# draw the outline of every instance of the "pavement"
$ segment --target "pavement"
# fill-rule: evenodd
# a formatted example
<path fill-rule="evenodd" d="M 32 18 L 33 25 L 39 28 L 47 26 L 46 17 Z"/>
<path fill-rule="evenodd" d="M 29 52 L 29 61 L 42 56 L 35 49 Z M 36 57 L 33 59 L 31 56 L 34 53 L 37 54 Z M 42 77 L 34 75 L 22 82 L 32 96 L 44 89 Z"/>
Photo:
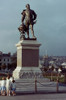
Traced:
<path fill-rule="evenodd" d="M 17 95 L 15 96 L 1 96 L 0 94 L 0 100 L 66 100 L 66 85 L 60 84 L 59 85 L 59 90 L 58 94 L 56 89 L 58 88 L 56 88 L 57 84 L 56 82 L 50 82 L 50 81 L 46 79 L 47 80 L 43 79 L 45 80 L 40 79 L 42 80 L 37 80 L 37 93 L 35 93 L 35 81 L 32 79 L 25 79 L 27 80 L 23 79 L 21 80 L 16 80 L 17 89 L 16 90 Z"/>
<path fill-rule="evenodd" d="M 15 96 L 0 96 L 0 100 L 66 100 L 66 93 L 51 93 L 49 94 L 18 94 Z"/>

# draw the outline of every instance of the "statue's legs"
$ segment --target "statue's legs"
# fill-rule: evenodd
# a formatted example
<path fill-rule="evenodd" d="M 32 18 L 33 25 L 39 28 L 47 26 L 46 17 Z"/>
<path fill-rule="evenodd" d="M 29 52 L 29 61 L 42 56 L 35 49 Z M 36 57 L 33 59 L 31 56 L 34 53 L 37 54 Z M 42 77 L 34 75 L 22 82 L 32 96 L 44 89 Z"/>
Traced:
<path fill-rule="evenodd" d="M 33 25 L 30 25 L 31 31 L 33 38 L 36 38 L 34 34 Z"/>
<path fill-rule="evenodd" d="M 25 21 L 25 25 L 27 29 L 26 34 L 27 32 L 27 38 L 29 38 L 29 25 L 28 21 Z"/>
<path fill-rule="evenodd" d="M 27 30 L 27 38 L 29 38 L 29 30 Z"/>

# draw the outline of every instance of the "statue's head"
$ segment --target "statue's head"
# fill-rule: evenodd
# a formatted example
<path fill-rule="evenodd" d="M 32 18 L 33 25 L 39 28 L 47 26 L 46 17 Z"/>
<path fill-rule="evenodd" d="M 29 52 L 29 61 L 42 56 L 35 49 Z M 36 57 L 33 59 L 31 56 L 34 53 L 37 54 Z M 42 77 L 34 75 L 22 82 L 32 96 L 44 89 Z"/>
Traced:
<path fill-rule="evenodd" d="M 28 3 L 26 6 L 27 9 L 30 9 L 30 5 Z"/>

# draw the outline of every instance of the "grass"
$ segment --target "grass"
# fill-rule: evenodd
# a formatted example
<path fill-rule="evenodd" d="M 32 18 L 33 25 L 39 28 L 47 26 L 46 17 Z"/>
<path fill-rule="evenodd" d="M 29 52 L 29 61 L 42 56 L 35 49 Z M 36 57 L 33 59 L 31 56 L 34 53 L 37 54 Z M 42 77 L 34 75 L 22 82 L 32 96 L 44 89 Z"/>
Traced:
<path fill-rule="evenodd" d="M 60 77 L 59 80 L 60 83 L 64 83 L 64 77 Z"/>
<path fill-rule="evenodd" d="M 56 82 L 57 80 L 57 78 L 60 83 L 64 83 L 64 77 L 58 76 L 60 77 L 54 76 L 44 76 L 45 78 L 49 78 L 51 80 Z"/>

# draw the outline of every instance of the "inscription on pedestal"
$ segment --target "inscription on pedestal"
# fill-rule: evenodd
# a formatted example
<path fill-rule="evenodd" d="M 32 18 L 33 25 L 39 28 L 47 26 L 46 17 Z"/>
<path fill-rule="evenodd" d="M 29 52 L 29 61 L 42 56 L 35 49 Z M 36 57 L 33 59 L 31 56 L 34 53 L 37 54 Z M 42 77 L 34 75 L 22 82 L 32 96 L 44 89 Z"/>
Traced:
<path fill-rule="evenodd" d="M 37 48 L 36 50 L 30 49 L 23 49 L 22 52 L 22 63 L 23 67 L 27 67 L 25 66 L 30 67 L 38 67 L 39 65 L 39 50 Z"/>

